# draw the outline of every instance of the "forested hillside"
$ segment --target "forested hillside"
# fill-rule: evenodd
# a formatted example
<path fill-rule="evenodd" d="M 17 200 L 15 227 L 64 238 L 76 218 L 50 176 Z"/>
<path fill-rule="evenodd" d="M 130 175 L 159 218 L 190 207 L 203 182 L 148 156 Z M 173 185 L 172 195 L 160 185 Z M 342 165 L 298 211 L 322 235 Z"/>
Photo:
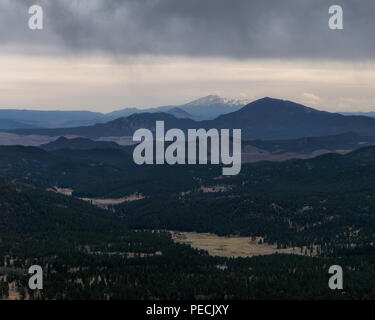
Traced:
<path fill-rule="evenodd" d="M 78 200 L 59 195 L 32 190 L 18 190 L 13 187 L 2 185 L 0 196 L 1 209 L 0 218 L 0 273 L 6 276 L 0 276 L 0 294 L 2 298 L 49 299 L 234 299 L 349 298 L 370 298 L 374 296 L 373 288 L 374 256 L 369 256 L 364 261 L 362 256 L 336 259 L 278 255 L 248 259 L 232 259 L 213 257 L 180 244 L 175 244 L 168 233 L 145 231 L 132 231 L 113 214 L 95 208 Z M 346 279 L 346 290 L 342 293 L 332 291 L 327 288 L 327 264 L 341 263 L 345 270 L 356 268 L 357 273 L 350 273 Z M 41 265 L 45 271 L 44 289 L 40 291 L 29 291 L 27 284 L 27 268 L 31 263 Z"/>
<path fill-rule="evenodd" d="M 2 147 L 0 155 L 1 190 L 0 195 L 0 279 L 3 297 L 39 299 L 167 299 L 327 298 L 374 298 L 374 234 L 375 220 L 374 209 L 375 147 L 367 147 L 345 155 L 330 154 L 307 160 L 293 160 L 280 163 L 267 162 L 244 165 L 240 174 L 233 177 L 222 177 L 220 166 L 135 166 L 126 149 L 102 149 L 82 150 L 64 149 L 48 152 L 37 148 L 15 147 Z M 229 236 L 237 235 L 262 239 L 266 245 L 276 245 L 278 249 L 293 248 L 302 256 L 278 254 L 270 256 L 247 258 L 235 258 L 214 257 L 183 244 L 174 243 L 168 230 L 206 232 Z M 45 290 L 38 293 L 26 289 L 27 269 L 30 264 L 40 264 L 45 271 Z M 341 293 L 328 290 L 328 266 L 339 263 L 346 271 L 345 290 Z M 79 199 L 83 196 L 98 197 L 126 197 L 137 191 L 142 197 L 108 206 L 105 211 Z M 59 194 L 59 188 L 72 188 L 72 195 Z"/>

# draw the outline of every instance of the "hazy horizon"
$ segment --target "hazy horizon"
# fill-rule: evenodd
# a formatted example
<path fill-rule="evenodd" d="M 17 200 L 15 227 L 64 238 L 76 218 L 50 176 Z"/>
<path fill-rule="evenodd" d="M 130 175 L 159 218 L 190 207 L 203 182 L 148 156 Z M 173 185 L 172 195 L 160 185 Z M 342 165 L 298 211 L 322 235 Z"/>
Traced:
<path fill-rule="evenodd" d="M 162 103 L 155 105 L 142 105 L 122 106 L 107 108 L 104 110 L 93 110 L 88 107 L 82 107 L 78 106 L 76 107 L 66 106 L 56 107 L 52 105 L 47 107 L 30 106 L 20 107 L 15 106 L 13 107 L 0 107 L 0 110 L 34 111 L 71 112 L 91 112 L 104 114 L 127 109 L 133 109 L 142 110 L 155 109 L 161 107 L 179 107 L 192 102 L 211 96 L 216 96 L 223 99 L 231 99 L 241 101 L 249 101 L 243 105 L 247 104 L 260 99 L 268 97 L 274 99 L 286 100 L 300 104 L 318 110 L 336 113 L 346 113 L 344 112 L 362 113 L 375 112 L 375 107 L 368 110 L 364 110 L 360 108 L 356 109 L 338 110 L 333 110 L 317 105 L 312 105 L 315 104 L 302 101 L 304 97 L 307 100 L 316 98 L 313 95 L 307 94 L 300 99 L 298 98 L 294 99 L 286 98 L 282 98 L 270 95 L 266 95 L 253 98 L 246 97 L 224 96 L 219 95 L 215 93 L 204 95 L 192 98 L 189 100 L 182 97 L 181 102 L 171 103 Z"/>

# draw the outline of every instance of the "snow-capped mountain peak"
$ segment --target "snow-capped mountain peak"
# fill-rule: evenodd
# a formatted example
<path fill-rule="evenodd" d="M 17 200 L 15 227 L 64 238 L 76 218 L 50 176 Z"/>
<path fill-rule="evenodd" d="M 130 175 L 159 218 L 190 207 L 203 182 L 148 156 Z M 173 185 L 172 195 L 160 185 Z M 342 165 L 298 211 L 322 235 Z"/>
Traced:
<path fill-rule="evenodd" d="M 191 105 L 198 106 L 204 106 L 217 105 L 238 106 L 243 106 L 249 103 L 251 101 L 247 99 L 240 100 L 236 99 L 225 98 L 215 95 L 208 95 L 208 96 L 198 99 L 184 105 L 185 106 L 193 106 Z"/>

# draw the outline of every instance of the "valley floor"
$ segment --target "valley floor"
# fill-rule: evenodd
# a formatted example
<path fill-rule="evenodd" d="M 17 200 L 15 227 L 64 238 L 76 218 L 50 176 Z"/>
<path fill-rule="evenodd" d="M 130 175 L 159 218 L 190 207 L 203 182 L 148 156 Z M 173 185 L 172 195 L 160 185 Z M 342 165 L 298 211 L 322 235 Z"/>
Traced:
<path fill-rule="evenodd" d="M 258 256 L 269 255 L 277 253 L 282 254 L 290 254 L 305 255 L 305 250 L 300 248 L 277 248 L 277 245 L 272 245 L 265 243 L 263 238 L 259 237 L 252 238 L 246 237 L 239 237 L 235 236 L 231 237 L 224 237 L 208 233 L 184 232 L 171 231 L 172 238 L 175 242 L 189 245 L 195 249 L 204 250 L 208 252 L 212 256 L 232 258 L 242 257 L 242 258 Z"/>

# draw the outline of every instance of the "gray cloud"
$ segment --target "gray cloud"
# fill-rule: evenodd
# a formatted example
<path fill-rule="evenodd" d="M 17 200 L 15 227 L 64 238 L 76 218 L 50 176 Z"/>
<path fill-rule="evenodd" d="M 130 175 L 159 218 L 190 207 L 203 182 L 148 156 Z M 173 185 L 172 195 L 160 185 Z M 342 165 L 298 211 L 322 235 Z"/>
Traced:
<path fill-rule="evenodd" d="M 213 56 L 237 58 L 276 58 L 373 59 L 375 50 L 375 0 L 354 1 L 350 0 L 185 0 L 18 0 L 0 0 L 0 46 L 24 53 L 86 54 L 95 51 L 118 55 L 151 54 L 206 57 Z M 41 32 L 33 32 L 27 29 L 27 8 L 33 4 L 43 5 L 45 17 L 45 29 Z M 344 10 L 344 31 L 332 31 L 328 29 L 328 7 L 333 4 L 341 4 Z"/>

